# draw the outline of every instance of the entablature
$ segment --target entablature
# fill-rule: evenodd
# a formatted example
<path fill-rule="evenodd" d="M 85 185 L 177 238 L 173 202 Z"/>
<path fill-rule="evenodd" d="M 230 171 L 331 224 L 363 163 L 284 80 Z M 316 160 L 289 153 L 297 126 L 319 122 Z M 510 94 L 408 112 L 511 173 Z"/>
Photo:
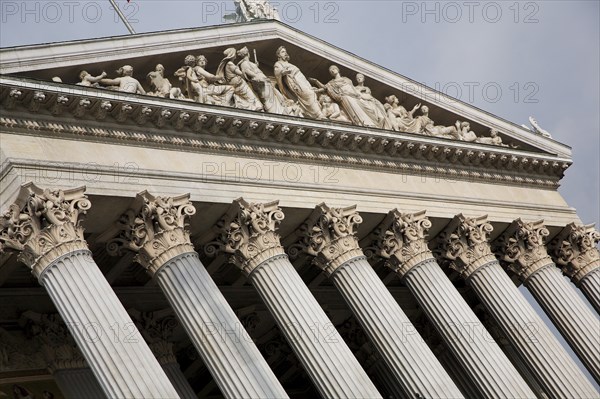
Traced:
<path fill-rule="evenodd" d="M 168 148 L 180 151 L 230 153 L 245 157 L 285 159 L 309 163 L 321 163 L 413 174 L 460 180 L 493 182 L 555 189 L 572 160 L 563 156 L 447 139 L 289 116 L 259 113 L 240 109 L 68 85 L 51 82 L 43 82 L 17 77 L 1 76 L 0 81 L 0 101 L 4 110 L 0 123 L 4 131 L 17 133 L 112 142 L 149 147 Z"/>

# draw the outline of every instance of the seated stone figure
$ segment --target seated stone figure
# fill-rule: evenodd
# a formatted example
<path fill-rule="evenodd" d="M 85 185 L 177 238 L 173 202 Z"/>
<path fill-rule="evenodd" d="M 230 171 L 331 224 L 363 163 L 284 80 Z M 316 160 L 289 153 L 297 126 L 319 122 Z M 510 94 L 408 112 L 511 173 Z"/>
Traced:
<path fill-rule="evenodd" d="M 188 98 L 196 102 L 208 104 L 213 104 L 225 106 L 233 106 L 233 87 L 225 84 L 223 80 L 205 70 L 208 61 L 204 55 L 200 55 L 196 57 L 192 55 L 187 55 L 184 60 L 185 65 L 177 70 L 174 75 L 184 82 L 184 90 Z"/>
<path fill-rule="evenodd" d="M 419 120 L 413 117 L 414 112 L 422 106 L 418 103 L 409 113 L 399 102 L 398 98 L 394 95 L 391 95 L 385 98 L 386 102 L 384 107 L 387 112 L 387 117 L 391 124 L 391 128 L 396 131 L 412 133 L 420 133 L 420 124 Z"/>
<path fill-rule="evenodd" d="M 117 90 L 123 92 L 141 94 L 146 94 L 146 93 L 139 81 L 133 77 L 133 67 L 129 65 L 125 65 L 117 70 L 117 73 L 121 76 L 114 79 L 102 79 L 99 83 L 105 86 L 113 86 Z"/>
<path fill-rule="evenodd" d="M 319 98 L 319 103 L 320 103 L 323 114 L 327 119 L 344 122 L 350 122 L 349 118 L 346 116 L 345 112 L 341 110 L 338 104 L 334 103 L 332 99 L 326 94 L 322 94 Z"/>
<path fill-rule="evenodd" d="M 465 121 L 466 122 L 463 122 L 457 121 L 455 125 L 458 132 L 459 140 L 469 142 L 473 142 L 478 139 L 477 138 L 476 134 L 472 131 L 470 129 L 470 123 Z"/>
<path fill-rule="evenodd" d="M 150 72 L 147 75 L 150 85 L 153 90 L 152 92 L 148 92 L 147 94 L 159 97 L 175 99 L 186 99 L 179 88 L 174 88 L 170 82 L 169 79 L 164 77 L 164 68 L 162 64 L 157 64 L 154 71 Z"/>
<path fill-rule="evenodd" d="M 107 73 L 103 71 L 101 74 L 95 77 L 85 70 L 83 70 L 79 73 L 79 77 L 80 81 L 77 85 L 88 87 L 97 87 L 101 86 L 99 85 L 100 81 L 106 77 Z"/>

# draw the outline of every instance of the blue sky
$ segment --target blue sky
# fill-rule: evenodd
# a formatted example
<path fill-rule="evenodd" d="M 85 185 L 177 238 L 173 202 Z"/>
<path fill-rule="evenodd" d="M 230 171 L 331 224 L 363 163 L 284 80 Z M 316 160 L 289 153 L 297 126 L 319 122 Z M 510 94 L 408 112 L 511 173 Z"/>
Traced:
<path fill-rule="evenodd" d="M 417 81 L 421 82 L 499 116 L 519 124 L 526 123 L 530 114 L 557 140 L 572 146 L 574 164 L 567 172 L 560 191 L 570 205 L 575 208 L 584 223 L 600 223 L 600 91 L 599 30 L 600 10 L 598 1 L 460 1 L 456 2 L 416 1 L 310 1 L 272 1 L 279 9 L 283 22 Z M 0 0 L 1 10 L 0 45 L 9 46 L 126 34 L 127 30 L 117 18 L 108 1 L 18 1 Z M 221 15 L 234 11 L 233 1 L 188 1 L 144 0 L 117 0 L 137 33 L 217 24 L 222 23 Z"/>
<path fill-rule="evenodd" d="M 568 170 L 559 190 L 570 205 L 575 208 L 584 223 L 600 223 L 600 1 L 459 1 L 455 2 L 391 1 L 311 1 L 271 1 L 279 8 L 283 22 L 412 79 L 426 84 L 517 124 L 527 123 L 530 114 L 557 140 L 572 147 L 574 164 Z M 0 43 L 1 47 L 127 34 L 126 28 L 116 17 L 107 0 L 89 1 L 1 1 Z M 201 1 L 147 0 L 118 1 L 137 33 L 220 24 L 222 15 L 234 11 L 233 1 Z"/>

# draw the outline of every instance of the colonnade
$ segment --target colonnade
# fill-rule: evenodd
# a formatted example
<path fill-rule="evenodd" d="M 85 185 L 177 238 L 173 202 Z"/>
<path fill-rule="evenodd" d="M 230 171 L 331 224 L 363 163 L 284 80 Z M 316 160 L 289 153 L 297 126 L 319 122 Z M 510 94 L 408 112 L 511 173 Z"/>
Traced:
<path fill-rule="evenodd" d="M 600 395 L 512 282 L 508 273 L 518 275 L 594 377 L 600 383 L 600 320 L 560 273 L 559 265 L 598 311 L 600 302 L 600 253 L 595 246 L 600 236 L 591 226 L 568 225 L 551 243 L 544 243 L 549 233 L 542 223 L 517 220 L 493 242 L 489 238 L 492 227 L 484 217 L 472 218 L 458 215 L 434 238 L 427 237 L 431 223 L 423 212 L 408 214 L 393 209 L 370 235 L 377 254 L 408 288 L 477 393 L 484 398 L 526 398 L 537 397 L 448 278 L 445 270 L 454 270 L 476 294 L 538 384 L 549 397 L 589 398 Z M 1 217 L 0 250 L 16 250 L 50 296 L 85 362 L 54 373 L 57 382 L 63 381 L 74 390 L 66 396 L 77 397 L 85 388 L 97 390 L 87 396 L 160 398 L 193 397 L 193 392 L 174 361 L 159 361 L 151 346 L 161 346 L 149 339 L 126 342 L 104 335 L 90 341 L 83 327 L 92 323 L 107 329 L 114 324 L 137 328 L 95 262 L 84 238 L 83 215 L 92 207 L 83 189 L 43 190 L 30 184 Z M 288 396 L 254 343 L 231 334 L 215 337 L 202 327 L 215 322 L 234 332 L 240 322 L 200 260 L 190 239 L 189 221 L 195 210 L 188 196 L 156 197 L 143 191 L 111 231 L 104 235 L 109 253 L 122 256 L 126 250 L 135 252 L 135 261 L 155 279 L 223 395 L 230 398 L 254 397 L 279 398 Z M 314 331 L 314 326 L 330 326 L 329 319 L 288 258 L 277 230 L 284 216 L 277 202 L 255 204 L 238 198 L 216 226 L 215 249 L 229 256 L 230 263 L 240 269 L 256 290 L 316 388 L 323 397 L 382 397 L 338 332 Z M 464 396 L 431 349 L 418 334 L 406 334 L 413 325 L 369 263 L 358 240 L 357 229 L 362 220 L 355 207 L 331 208 L 321 203 L 297 231 L 299 245 L 333 283 L 364 330 L 385 365 L 380 372 L 408 398 L 456 398 Z M 72 379 L 97 383 L 71 384 Z M 316 334 L 329 339 L 309 339 Z"/>

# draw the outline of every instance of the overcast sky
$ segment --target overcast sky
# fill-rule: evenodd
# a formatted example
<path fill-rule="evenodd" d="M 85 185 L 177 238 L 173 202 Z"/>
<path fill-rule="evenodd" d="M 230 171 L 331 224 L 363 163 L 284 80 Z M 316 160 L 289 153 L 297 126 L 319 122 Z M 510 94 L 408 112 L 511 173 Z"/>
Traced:
<path fill-rule="evenodd" d="M 398 1 L 309 1 L 271 1 L 278 6 L 283 22 L 380 65 L 518 124 L 526 123 L 530 114 L 557 140 L 572 147 L 574 164 L 568 169 L 560 191 L 570 206 L 576 208 L 583 223 L 600 223 L 600 54 L 600 10 L 598 1 L 468 1 L 446 2 Z M 126 28 L 118 21 L 107 0 L 89 1 L 1 1 L 0 43 L 1 47 L 127 34 Z M 221 15 L 234 12 L 233 1 L 184 1 L 162 0 L 117 0 L 137 33 L 221 24 Z"/>

